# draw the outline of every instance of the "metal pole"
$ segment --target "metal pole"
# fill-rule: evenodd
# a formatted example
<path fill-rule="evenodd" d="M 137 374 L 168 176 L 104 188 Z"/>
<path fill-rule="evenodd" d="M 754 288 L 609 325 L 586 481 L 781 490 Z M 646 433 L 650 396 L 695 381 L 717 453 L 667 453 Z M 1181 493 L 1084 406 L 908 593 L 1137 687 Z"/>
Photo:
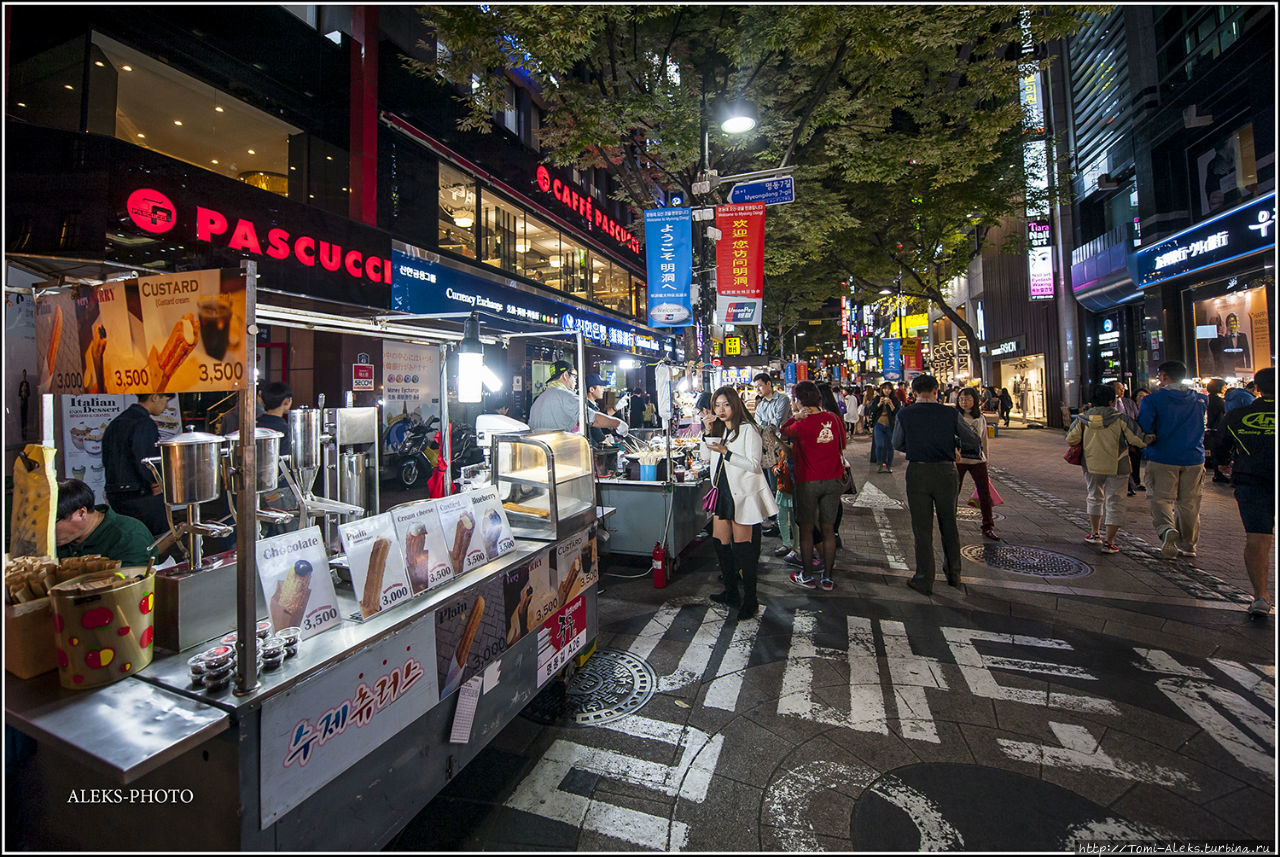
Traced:
<path fill-rule="evenodd" d="M 452 482 L 451 463 L 451 432 L 449 424 L 449 390 L 447 364 L 448 360 L 448 347 L 445 343 L 440 347 L 440 380 L 441 402 L 441 441 L 438 453 L 444 458 L 445 466 L 445 479 L 442 496 L 447 496 L 450 492 Z"/>
<path fill-rule="evenodd" d="M 237 641 L 238 677 L 234 693 L 241 695 L 250 693 L 258 687 L 256 621 L 257 601 L 256 546 L 256 494 L 251 488 L 256 478 L 255 405 L 256 383 L 256 262 L 246 260 L 241 263 L 241 273 L 245 282 L 245 372 L 244 385 L 239 394 L 239 472 L 247 487 L 236 497 L 238 523 L 236 532 L 237 564 Z"/>
<path fill-rule="evenodd" d="M 579 376 L 578 391 L 580 411 L 580 425 L 583 437 L 589 437 L 587 417 L 588 413 L 586 393 L 585 354 L 584 341 L 581 330 L 574 330 L 576 344 L 577 366 Z"/>

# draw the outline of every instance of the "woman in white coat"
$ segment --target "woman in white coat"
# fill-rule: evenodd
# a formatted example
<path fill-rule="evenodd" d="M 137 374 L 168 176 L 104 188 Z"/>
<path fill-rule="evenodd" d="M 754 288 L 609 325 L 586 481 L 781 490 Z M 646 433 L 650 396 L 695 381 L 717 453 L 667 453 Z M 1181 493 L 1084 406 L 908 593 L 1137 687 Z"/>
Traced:
<path fill-rule="evenodd" d="M 705 437 L 701 454 L 710 464 L 713 482 L 718 491 L 713 520 L 713 536 L 725 591 L 711 596 L 712 600 L 729 605 L 741 605 L 737 616 L 741 619 L 753 618 L 757 613 L 756 581 L 761 539 L 761 521 L 778 513 L 778 509 L 764 476 L 761 465 L 762 441 L 758 427 L 733 387 L 723 386 L 712 395 L 713 414 L 704 416 Z M 740 599 L 738 590 L 739 576 L 744 586 Z"/>

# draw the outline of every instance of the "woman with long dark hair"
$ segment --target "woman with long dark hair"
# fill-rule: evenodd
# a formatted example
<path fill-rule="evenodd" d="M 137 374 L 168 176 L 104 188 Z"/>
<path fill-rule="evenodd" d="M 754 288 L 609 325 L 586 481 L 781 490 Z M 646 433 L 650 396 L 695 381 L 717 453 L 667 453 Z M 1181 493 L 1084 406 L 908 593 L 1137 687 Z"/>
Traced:
<path fill-rule="evenodd" d="M 823 400 L 831 395 L 829 388 L 825 397 L 818 386 L 808 380 L 796 384 L 793 395 L 800 407 L 794 418 L 783 424 L 782 435 L 791 441 L 796 459 L 795 501 L 802 570 L 791 575 L 791 580 L 803 588 L 812 590 L 820 586 L 828 592 L 834 588 L 832 577 L 836 548 L 835 528 L 841 503 L 843 464 L 842 453 L 845 443 L 844 427 L 838 413 L 823 407 Z M 808 567 L 813 550 L 815 526 L 819 529 L 823 545 L 823 564 L 819 581 L 810 573 L 813 569 Z"/>
<path fill-rule="evenodd" d="M 977 394 L 973 388 L 965 387 L 960 390 L 957 399 L 957 406 L 961 413 L 961 418 L 981 439 L 981 448 L 976 456 L 963 455 L 956 465 L 958 473 L 958 484 L 962 486 L 966 472 L 971 474 L 977 492 L 982 515 L 982 532 L 985 537 L 994 541 L 1000 540 L 994 531 L 994 518 L 987 459 L 988 445 L 987 421 L 980 408 Z M 963 495 L 958 492 L 957 498 Z"/>
<path fill-rule="evenodd" d="M 712 396 L 713 415 L 703 417 L 705 436 L 701 456 L 709 461 L 717 493 L 712 532 L 724 587 L 722 592 L 711 596 L 712 600 L 728 605 L 740 605 L 738 619 L 754 618 L 758 607 L 756 585 L 762 521 L 778 513 L 778 508 L 762 472 L 762 441 L 760 432 L 738 393 L 731 386 L 721 386 Z M 742 595 L 738 590 L 739 578 L 742 583 Z"/>
<path fill-rule="evenodd" d="M 867 419 L 873 430 L 873 447 L 875 451 L 875 460 L 879 465 L 878 473 L 892 472 L 894 453 L 892 438 L 898 412 L 901 404 L 894 392 L 893 385 L 887 381 L 882 383 L 877 393 L 868 406 Z"/>

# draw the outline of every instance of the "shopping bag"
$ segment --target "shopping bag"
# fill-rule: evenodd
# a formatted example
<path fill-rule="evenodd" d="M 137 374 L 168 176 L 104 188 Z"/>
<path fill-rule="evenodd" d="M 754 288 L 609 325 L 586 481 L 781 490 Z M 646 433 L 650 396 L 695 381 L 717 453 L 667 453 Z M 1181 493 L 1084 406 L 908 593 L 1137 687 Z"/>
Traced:
<path fill-rule="evenodd" d="M 989 488 L 992 506 L 1003 505 L 1003 500 L 995 488 L 994 484 L 989 481 Z M 980 504 L 978 491 L 975 487 L 971 496 L 967 504 L 972 507 L 978 507 Z"/>

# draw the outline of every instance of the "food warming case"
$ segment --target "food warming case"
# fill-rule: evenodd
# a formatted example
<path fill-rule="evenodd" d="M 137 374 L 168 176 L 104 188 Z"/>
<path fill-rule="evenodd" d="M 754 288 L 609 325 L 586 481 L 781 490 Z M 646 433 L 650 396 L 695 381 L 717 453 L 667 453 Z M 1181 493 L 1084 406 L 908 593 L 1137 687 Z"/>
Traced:
<path fill-rule="evenodd" d="M 595 491 L 591 448 L 584 437 L 564 431 L 522 435 L 499 435 L 492 439 L 491 472 L 515 537 L 543 540 L 560 540 L 591 522 L 595 511 Z"/>

